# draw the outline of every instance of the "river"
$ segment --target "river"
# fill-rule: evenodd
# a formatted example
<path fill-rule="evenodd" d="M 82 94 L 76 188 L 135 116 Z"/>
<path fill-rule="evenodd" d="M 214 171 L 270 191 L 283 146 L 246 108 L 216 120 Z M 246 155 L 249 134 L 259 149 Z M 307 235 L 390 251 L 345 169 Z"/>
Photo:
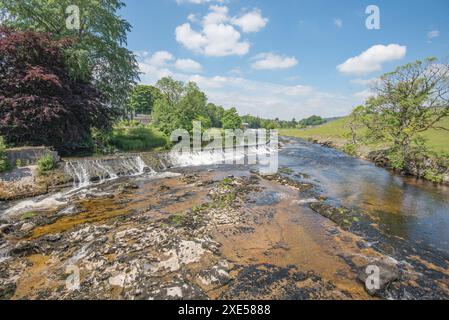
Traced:
<path fill-rule="evenodd" d="M 19 299 L 179 299 L 373 299 L 449 299 L 449 188 L 393 174 L 366 161 L 350 157 L 336 150 L 291 138 L 284 140 L 279 155 L 279 175 L 264 176 L 257 173 L 257 166 L 215 164 L 215 156 L 177 159 L 164 163 L 160 171 L 147 167 L 140 157 L 118 161 L 118 165 L 100 160 L 67 163 L 68 171 L 78 180 L 73 189 L 25 200 L 3 203 L 0 227 L 0 294 L 2 298 Z M 383 287 L 375 292 L 365 290 L 363 274 L 368 265 L 379 265 L 382 270 Z M 65 282 L 68 265 L 79 271 L 81 284 L 75 290 L 68 288 Z M 92 171 L 100 172 L 97 183 L 88 182 Z"/>

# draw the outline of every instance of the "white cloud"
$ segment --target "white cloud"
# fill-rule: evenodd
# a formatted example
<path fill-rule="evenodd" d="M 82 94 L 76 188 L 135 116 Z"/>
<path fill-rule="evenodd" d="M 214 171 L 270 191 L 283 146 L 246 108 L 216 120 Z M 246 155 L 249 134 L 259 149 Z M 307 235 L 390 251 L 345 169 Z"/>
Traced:
<path fill-rule="evenodd" d="M 176 73 L 170 70 L 174 68 L 187 73 L 200 72 L 203 70 L 201 64 L 191 59 L 176 59 L 170 52 L 164 51 L 158 51 L 152 54 L 147 51 L 141 51 L 135 53 L 138 58 L 140 71 L 147 75 L 151 74 L 153 77 L 158 79 L 162 77 L 168 76 L 172 76 Z"/>
<path fill-rule="evenodd" d="M 262 17 L 260 10 L 256 9 L 237 18 L 231 18 L 229 15 L 229 10 L 226 6 L 210 5 L 208 13 L 202 19 L 202 29 L 197 31 L 193 29 L 190 23 L 184 23 L 176 28 L 175 33 L 177 42 L 178 42 L 188 49 L 206 56 L 215 56 L 217 57 L 235 55 L 244 55 L 248 53 L 250 48 L 250 43 L 246 40 L 242 40 L 240 32 L 233 26 L 237 25 L 241 28 L 243 32 L 254 32 L 258 31 L 265 26 L 268 20 Z M 193 18 L 189 16 L 191 22 Z"/>
<path fill-rule="evenodd" d="M 218 3 L 222 3 L 226 1 L 224 0 L 177 0 L 175 1 L 179 4 L 185 4 L 183 3 L 192 4 L 201 4 L 214 3 L 212 2 Z"/>
<path fill-rule="evenodd" d="M 365 86 L 371 86 L 376 85 L 379 81 L 380 80 L 379 78 L 375 78 L 363 79 L 357 78 L 359 79 L 354 79 L 350 81 L 352 83 Z"/>
<path fill-rule="evenodd" d="M 229 9 L 225 6 L 211 5 L 209 8 L 210 12 L 203 18 L 203 23 L 204 25 L 213 24 L 218 24 L 227 22 L 230 19 L 228 15 Z"/>
<path fill-rule="evenodd" d="M 427 38 L 429 43 L 430 43 L 433 41 L 431 40 L 440 36 L 440 34 L 439 30 L 433 30 L 429 32 L 428 31 Z"/>
<path fill-rule="evenodd" d="M 287 57 L 278 55 L 273 53 L 268 52 L 266 53 L 262 53 L 257 55 L 253 58 L 254 62 L 251 65 L 253 69 L 260 70 L 266 69 L 270 70 L 277 69 L 286 69 L 295 66 L 298 62 L 295 57 Z"/>
<path fill-rule="evenodd" d="M 334 18 L 334 23 L 337 28 L 341 28 L 343 26 L 343 22 L 342 19 L 338 18 L 336 18 L 335 20 Z"/>
<path fill-rule="evenodd" d="M 370 97 L 374 96 L 375 94 L 372 90 L 368 89 L 366 89 L 359 92 L 356 92 L 354 95 L 354 97 L 358 98 L 364 101 L 365 101 Z"/>
<path fill-rule="evenodd" d="M 239 26 L 242 30 L 242 31 L 246 33 L 253 32 L 257 32 L 259 31 L 267 25 L 268 21 L 268 19 L 263 17 L 260 10 L 258 9 L 254 9 L 254 10 L 246 13 L 239 17 L 235 18 L 232 19 L 233 24 Z"/>
<path fill-rule="evenodd" d="M 402 59 L 406 54 L 407 49 L 406 46 L 401 46 L 397 44 L 391 44 L 386 46 L 384 45 L 375 45 L 360 54 L 360 55 L 350 58 L 343 63 L 337 66 L 338 71 L 345 74 L 356 75 L 361 75 L 376 71 L 382 70 L 382 64 L 392 61 Z"/>
<path fill-rule="evenodd" d="M 186 72 L 200 72 L 202 71 L 202 67 L 201 64 L 191 59 L 178 59 L 177 61 L 176 59 L 175 65 L 176 69 Z"/>
<path fill-rule="evenodd" d="M 194 23 L 197 22 L 197 18 L 195 14 L 189 14 L 187 18 L 190 22 Z"/>
<path fill-rule="evenodd" d="M 148 59 L 148 63 L 155 66 L 162 67 L 160 66 L 165 66 L 166 64 L 174 59 L 174 56 L 170 53 L 166 51 L 159 51 L 155 53 Z"/>

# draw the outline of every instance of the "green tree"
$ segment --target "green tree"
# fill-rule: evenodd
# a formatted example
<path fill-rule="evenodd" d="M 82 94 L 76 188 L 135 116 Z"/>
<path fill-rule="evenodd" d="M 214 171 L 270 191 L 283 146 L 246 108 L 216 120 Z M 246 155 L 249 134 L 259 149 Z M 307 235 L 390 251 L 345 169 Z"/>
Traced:
<path fill-rule="evenodd" d="M 218 106 L 212 103 L 208 103 L 206 107 L 208 116 L 209 117 L 211 122 L 211 126 L 217 128 L 221 128 L 222 126 L 222 119 L 224 112 L 224 108 L 220 106 Z"/>
<path fill-rule="evenodd" d="M 370 138 L 376 141 L 387 141 L 392 143 L 390 154 L 393 166 L 399 169 L 403 169 L 409 161 L 415 157 L 417 152 L 423 152 L 423 141 L 419 134 L 429 129 L 444 130 L 449 130 L 438 125 L 439 121 L 445 117 L 449 116 L 449 65 L 437 62 L 435 58 L 429 58 L 423 61 L 418 61 L 399 67 L 393 72 L 383 75 L 373 88 L 376 95 L 368 99 L 366 103 L 366 109 L 361 118 L 367 127 Z"/>
<path fill-rule="evenodd" d="M 248 124 L 250 128 L 255 129 L 261 128 L 262 126 L 262 119 L 261 121 L 260 117 L 255 117 L 251 115 L 244 115 L 246 116 L 242 116 L 242 122 L 246 123 Z"/>
<path fill-rule="evenodd" d="M 314 126 L 326 123 L 326 120 L 319 116 L 313 115 L 309 117 L 302 120 L 298 122 L 298 126 L 301 127 Z"/>
<path fill-rule="evenodd" d="M 129 99 L 128 106 L 128 112 L 131 112 L 135 114 L 151 114 L 155 101 L 162 98 L 162 92 L 157 88 L 152 86 L 146 85 L 138 85 L 134 87 Z"/>
<path fill-rule="evenodd" d="M 224 129 L 237 129 L 241 128 L 242 124 L 242 120 L 238 114 L 237 110 L 234 107 L 224 111 L 222 122 L 222 125 Z"/>
<path fill-rule="evenodd" d="M 135 57 L 132 52 L 125 48 L 127 36 L 127 32 L 131 31 L 131 26 L 128 22 L 117 15 L 117 11 L 124 7 L 124 3 L 119 0 L 57 0 L 0 0 L 0 11 L 6 13 L 3 23 L 7 26 L 24 30 L 32 30 L 52 33 L 53 38 L 60 39 L 68 37 L 75 39 L 76 43 L 65 51 L 65 59 L 68 66 L 70 75 L 75 79 L 84 81 L 89 80 L 104 94 L 114 108 L 125 110 L 128 95 L 138 77 L 138 67 Z M 66 25 L 66 19 L 69 15 L 66 11 L 70 5 L 77 5 L 80 12 L 79 29 L 68 29 Z"/>
<path fill-rule="evenodd" d="M 185 84 L 181 81 L 177 81 L 169 77 L 159 79 L 156 86 L 162 91 L 162 99 L 157 100 L 154 106 L 153 115 L 153 119 L 155 123 L 162 131 L 168 135 L 174 130 L 179 128 L 188 130 L 190 133 L 193 128 L 192 121 L 197 120 L 204 122 L 202 127 L 210 127 L 211 123 L 207 110 L 207 97 L 198 87 L 195 83 L 191 82 Z"/>

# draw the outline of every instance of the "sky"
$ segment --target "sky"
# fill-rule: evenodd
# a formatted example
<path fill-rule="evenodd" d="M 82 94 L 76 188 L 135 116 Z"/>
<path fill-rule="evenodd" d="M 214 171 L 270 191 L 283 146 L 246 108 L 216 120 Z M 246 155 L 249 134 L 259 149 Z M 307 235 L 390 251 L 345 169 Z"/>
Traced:
<path fill-rule="evenodd" d="M 393 70 L 398 66 L 431 56 L 441 59 L 449 59 L 449 1 L 445 0 L 281 0 L 123 0 L 127 6 L 121 10 L 120 15 L 131 23 L 133 29 L 128 35 L 128 48 L 134 52 L 138 58 L 142 84 L 155 84 L 161 77 L 170 76 L 178 80 L 196 82 L 206 94 L 209 101 L 227 108 L 236 107 L 241 115 L 250 114 L 267 118 L 279 118 L 284 120 L 299 119 L 313 115 L 332 117 L 347 115 L 371 94 L 370 85 L 382 74 Z M 375 5 L 378 10 L 378 21 L 376 15 L 369 5 Z"/>

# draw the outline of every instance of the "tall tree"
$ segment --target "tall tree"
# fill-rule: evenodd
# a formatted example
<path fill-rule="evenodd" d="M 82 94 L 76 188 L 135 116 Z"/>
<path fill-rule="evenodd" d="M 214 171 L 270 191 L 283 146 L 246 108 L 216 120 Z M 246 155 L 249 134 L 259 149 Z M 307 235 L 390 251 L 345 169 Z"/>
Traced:
<path fill-rule="evenodd" d="M 128 112 L 138 113 L 143 114 L 151 114 L 155 101 L 162 98 L 162 92 L 157 88 L 152 86 L 146 85 L 136 85 L 133 89 L 129 99 L 128 106 Z"/>
<path fill-rule="evenodd" d="M 227 110 L 225 110 L 222 121 L 224 130 L 225 129 L 237 129 L 241 128 L 242 124 L 242 120 L 238 114 L 237 110 L 234 107 Z"/>
<path fill-rule="evenodd" d="M 417 61 L 398 68 L 393 72 L 383 75 L 372 88 L 377 95 L 367 100 L 365 113 L 361 117 L 368 128 L 371 136 L 374 140 L 391 142 L 393 146 L 391 150 L 391 157 L 395 159 L 394 166 L 398 168 L 403 168 L 417 150 L 423 148 L 422 139 L 419 134 L 429 129 L 444 130 L 449 130 L 449 128 L 444 128 L 439 125 L 440 120 L 449 115 L 449 63 L 440 63 L 434 58 L 429 58 L 423 61 Z"/>
<path fill-rule="evenodd" d="M 18 29 L 48 32 L 56 39 L 70 37 L 76 40 L 73 45 L 65 49 L 64 55 L 66 63 L 69 67 L 69 73 L 75 79 L 85 81 L 89 80 L 101 91 L 114 108 L 124 109 L 131 89 L 138 78 L 138 66 L 134 55 L 126 47 L 127 32 L 131 30 L 130 24 L 116 14 L 125 4 L 119 0 L 43 0 L 0 0 L 0 11 L 6 12 L 4 25 Z M 67 28 L 66 20 L 68 15 L 65 10 L 74 5 L 79 8 L 79 29 Z"/>
<path fill-rule="evenodd" d="M 4 136 L 8 144 L 19 146 L 24 145 L 47 145 L 55 147 L 61 154 L 66 155 L 90 150 L 91 127 L 96 127 L 100 129 L 108 127 L 111 122 L 111 108 L 108 107 L 102 94 L 88 82 L 72 79 L 63 60 L 63 50 L 69 48 L 72 40 L 54 40 L 46 33 L 27 31 L 13 31 L 0 27 L 0 135 Z"/>
<path fill-rule="evenodd" d="M 177 81 L 169 77 L 159 79 L 156 85 L 162 92 L 163 99 L 158 100 L 154 106 L 153 117 L 155 123 L 164 133 L 169 134 L 176 129 L 184 129 L 191 131 L 193 127 L 192 121 L 197 120 L 204 122 L 203 126 L 210 126 L 210 119 L 208 115 L 206 105 L 207 101 L 207 97 L 198 87 L 195 83 L 191 82 L 185 84 L 181 81 Z"/>

